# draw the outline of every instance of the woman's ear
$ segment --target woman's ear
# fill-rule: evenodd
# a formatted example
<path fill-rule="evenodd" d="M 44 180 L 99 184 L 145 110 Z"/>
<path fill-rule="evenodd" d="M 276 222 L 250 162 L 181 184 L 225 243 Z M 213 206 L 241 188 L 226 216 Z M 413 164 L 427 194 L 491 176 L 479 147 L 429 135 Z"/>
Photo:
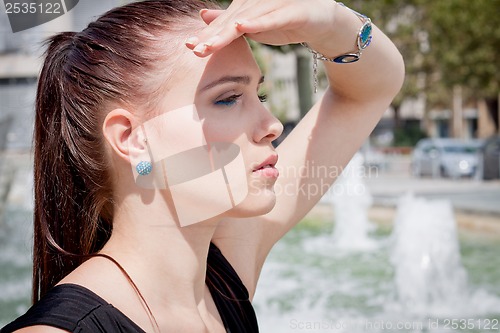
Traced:
<path fill-rule="evenodd" d="M 115 154 L 124 160 L 130 163 L 132 159 L 146 150 L 145 139 L 141 130 L 133 130 L 138 124 L 134 124 L 135 118 L 132 113 L 124 109 L 114 109 L 107 114 L 103 123 L 103 135 Z"/>

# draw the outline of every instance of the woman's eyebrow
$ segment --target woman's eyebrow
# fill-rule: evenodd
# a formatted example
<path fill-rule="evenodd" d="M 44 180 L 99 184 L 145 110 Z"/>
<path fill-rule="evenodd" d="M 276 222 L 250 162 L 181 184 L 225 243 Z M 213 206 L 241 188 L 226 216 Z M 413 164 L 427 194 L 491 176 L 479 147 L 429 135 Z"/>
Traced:
<path fill-rule="evenodd" d="M 208 84 L 199 91 L 204 91 L 212 88 L 218 85 L 230 82 L 248 85 L 251 83 L 251 77 L 246 75 L 242 76 L 234 76 L 228 75 L 220 78 Z M 264 76 L 261 76 L 261 77 L 258 83 L 260 84 L 264 82 Z"/>

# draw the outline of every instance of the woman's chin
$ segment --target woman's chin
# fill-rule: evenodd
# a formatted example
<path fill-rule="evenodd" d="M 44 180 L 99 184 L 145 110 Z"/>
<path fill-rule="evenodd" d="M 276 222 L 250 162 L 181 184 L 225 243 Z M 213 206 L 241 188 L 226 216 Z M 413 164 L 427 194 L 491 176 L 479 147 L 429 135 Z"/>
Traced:
<path fill-rule="evenodd" d="M 273 190 L 266 190 L 256 195 L 252 195 L 251 193 L 238 205 L 235 208 L 228 212 L 227 216 L 238 218 L 244 218 L 258 216 L 263 215 L 268 213 L 275 207 L 276 201 L 276 196 Z"/>

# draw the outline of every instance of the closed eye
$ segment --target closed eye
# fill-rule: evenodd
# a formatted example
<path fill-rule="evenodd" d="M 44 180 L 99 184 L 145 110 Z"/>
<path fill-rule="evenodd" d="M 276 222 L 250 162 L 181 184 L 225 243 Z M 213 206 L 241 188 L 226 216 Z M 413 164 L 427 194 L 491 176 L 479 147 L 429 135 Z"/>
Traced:
<path fill-rule="evenodd" d="M 227 106 L 231 106 L 235 104 L 242 95 L 243 94 L 235 94 L 226 98 L 218 100 L 213 103 L 216 105 Z"/>

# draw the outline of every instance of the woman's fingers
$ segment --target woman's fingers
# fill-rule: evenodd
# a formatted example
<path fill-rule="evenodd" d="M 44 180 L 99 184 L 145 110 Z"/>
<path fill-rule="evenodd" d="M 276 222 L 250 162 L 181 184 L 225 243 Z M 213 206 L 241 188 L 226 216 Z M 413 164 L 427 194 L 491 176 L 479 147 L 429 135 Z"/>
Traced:
<path fill-rule="evenodd" d="M 205 49 L 214 44 L 215 40 L 216 42 L 219 37 L 215 36 L 210 40 L 204 41 L 200 41 L 200 38 L 196 36 L 192 36 L 187 39 L 185 43 L 188 48 L 195 51 L 198 55 L 205 52 Z M 224 10 L 202 9 L 199 13 L 202 20 L 208 25 L 209 25 L 222 14 L 224 13 Z"/>
<path fill-rule="evenodd" d="M 234 23 L 231 28 L 221 30 L 217 33 L 212 34 L 204 40 L 203 37 L 193 37 L 189 38 L 186 42 L 186 46 L 193 50 L 195 54 L 201 57 L 205 57 L 222 48 L 228 45 L 233 41 L 244 34 L 238 30 L 236 25 Z"/>
<path fill-rule="evenodd" d="M 242 24 L 257 17 L 265 15 L 283 6 L 283 0 L 233 0 L 230 6 L 225 10 L 217 10 L 205 9 L 200 11 L 200 16 L 207 26 L 196 35 L 186 40 L 186 46 L 194 51 L 196 55 L 204 57 L 224 47 L 244 34 L 239 28 Z"/>
<path fill-rule="evenodd" d="M 204 9 L 200 11 L 200 16 L 204 22 L 208 25 L 209 24 L 223 13 L 224 13 L 224 10 L 216 10 L 208 9 Z"/>
<path fill-rule="evenodd" d="M 200 11 L 200 16 L 207 26 L 196 35 L 191 37 L 186 40 L 186 46 L 195 52 L 195 54 L 201 57 L 207 56 L 217 50 L 231 43 L 235 39 L 243 35 L 237 29 L 234 23 L 234 10 L 217 10 L 205 9 Z"/>
<path fill-rule="evenodd" d="M 325 0 L 319 0 L 306 5 L 303 1 L 287 0 L 234 0 L 227 10 L 217 10 L 205 9 L 200 12 L 200 16 L 207 26 L 196 35 L 186 41 L 186 46 L 194 51 L 197 56 L 205 57 L 229 44 L 234 40 L 245 34 L 249 37 L 259 42 L 277 45 L 281 45 L 306 41 L 311 32 L 315 34 L 321 33 L 331 25 L 328 13 L 334 4 Z"/>

